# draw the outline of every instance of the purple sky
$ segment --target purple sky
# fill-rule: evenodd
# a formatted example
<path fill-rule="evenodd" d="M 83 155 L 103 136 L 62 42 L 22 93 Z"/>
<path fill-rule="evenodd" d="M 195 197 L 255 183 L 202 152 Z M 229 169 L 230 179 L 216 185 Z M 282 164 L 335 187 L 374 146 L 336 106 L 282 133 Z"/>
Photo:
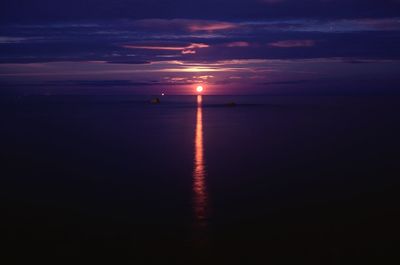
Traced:
<path fill-rule="evenodd" d="M 166 0 L 162 1 L 144 0 L 93 1 L 3 0 L 0 4 L 0 81 L 2 94 L 155 94 L 163 92 L 171 94 L 192 94 L 197 84 L 203 84 L 207 94 L 320 94 L 324 95 L 397 93 L 400 82 L 400 0 L 373 1 L 369 0 L 254 0 L 238 1 L 218 0 L 192 1 Z"/>

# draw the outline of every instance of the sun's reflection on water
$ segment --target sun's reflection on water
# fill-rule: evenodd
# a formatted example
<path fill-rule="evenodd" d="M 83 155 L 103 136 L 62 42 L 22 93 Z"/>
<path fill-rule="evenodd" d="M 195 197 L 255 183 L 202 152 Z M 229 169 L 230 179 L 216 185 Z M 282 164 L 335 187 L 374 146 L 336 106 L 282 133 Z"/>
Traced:
<path fill-rule="evenodd" d="M 197 225 L 204 226 L 206 225 L 207 217 L 207 196 L 205 179 L 206 175 L 204 156 L 203 133 L 202 107 L 202 95 L 197 95 L 197 113 L 196 118 L 195 141 L 194 168 L 193 177 L 194 203 L 194 211 Z"/>

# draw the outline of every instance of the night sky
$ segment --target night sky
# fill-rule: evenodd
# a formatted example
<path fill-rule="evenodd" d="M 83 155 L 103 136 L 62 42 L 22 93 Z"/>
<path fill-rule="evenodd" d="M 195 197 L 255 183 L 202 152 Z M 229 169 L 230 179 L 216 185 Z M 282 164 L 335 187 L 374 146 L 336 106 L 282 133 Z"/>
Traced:
<path fill-rule="evenodd" d="M 1 94 L 25 95 L 34 94 L 153 94 L 164 92 L 171 94 L 193 94 L 195 86 L 202 84 L 205 88 L 205 94 L 266 94 L 291 95 L 396 94 L 400 83 L 400 0 L 205 0 L 201 1 L 165 0 L 52 0 L 1 0 L 0 5 L 0 76 Z"/>

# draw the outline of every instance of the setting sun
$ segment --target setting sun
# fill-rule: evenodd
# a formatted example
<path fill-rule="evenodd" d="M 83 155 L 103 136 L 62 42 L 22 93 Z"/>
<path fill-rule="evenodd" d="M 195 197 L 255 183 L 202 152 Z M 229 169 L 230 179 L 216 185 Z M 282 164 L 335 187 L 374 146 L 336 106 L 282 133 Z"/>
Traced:
<path fill-rule="evenodd" d="M 203 91 L 203 87 L 202 86 L 198 86 L 196 89 L 198 93 L 199 91 L 199 93 Z"/>

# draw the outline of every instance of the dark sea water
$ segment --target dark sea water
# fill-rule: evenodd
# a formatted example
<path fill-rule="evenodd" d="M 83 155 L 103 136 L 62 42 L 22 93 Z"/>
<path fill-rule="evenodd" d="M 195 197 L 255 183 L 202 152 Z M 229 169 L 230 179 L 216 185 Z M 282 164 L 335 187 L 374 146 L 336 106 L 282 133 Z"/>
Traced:
<path fill-rule="evenodd" d="M 149 96 L 27 96 L 1 99 L 1 165 L 0 174 L 1 239 L 5 245 L 0 258 L 11 264 L 26 259 L 33 261 L 71 262 L 84 261 L 93 264 L 104 262 L 115 264 L 397 264 L 400 217 L 399 197 L 400 179 L 400 97 L 320 97 L 234 96 L 164 96 L 158 105 L 149 104 Z"/>

